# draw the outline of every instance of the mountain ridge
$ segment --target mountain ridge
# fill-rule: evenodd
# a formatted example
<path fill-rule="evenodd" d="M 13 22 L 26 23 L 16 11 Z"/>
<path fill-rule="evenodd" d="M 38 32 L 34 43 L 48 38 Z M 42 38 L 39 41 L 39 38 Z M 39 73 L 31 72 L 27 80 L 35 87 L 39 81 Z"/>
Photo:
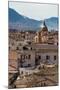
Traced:
<path fill-rule="evenodd" d="M 35 30 L 36 30 L 41 27 L 39 26 L 42 24 L 42 20 L 39 21 L 34 19 L 29 18 L 20 14 L 13 9 L 11 7 L 10 9 L 9 7 L 8 12 L 9 26 L 10 30 L 11 28 L 14 29 L 21 30 L 19 29 L 23 30 L 27 30 L 25 29 L 30 30 L 28 29 Z M 48 28 L 49 30 L 49 28 L 52 29 L 58 29 L 58 17 L 50 17 L 52 18 L 45 19 L 46 24 Z"/>

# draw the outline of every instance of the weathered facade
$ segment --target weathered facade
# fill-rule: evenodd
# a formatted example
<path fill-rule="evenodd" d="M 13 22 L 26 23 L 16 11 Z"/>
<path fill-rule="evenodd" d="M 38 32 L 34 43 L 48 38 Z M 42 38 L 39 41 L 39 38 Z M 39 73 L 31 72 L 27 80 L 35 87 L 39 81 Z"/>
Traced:
<path fill-rule="evenodd" d="M 57 45 L 48 45 L 48 44 L 33 44 L 34 45 L 24 46 L 27 47 L 27 48 L 24 49 L 20 51 L 18 51 L 18 61 L 19 63 L 18 63 L 18 66 L 19 66 L 21 73 L 23 69 L 24 72 L 28 70 L 31 70 L 37 66 L 42 64 L 46 64 L 46 65 L 53 65 L 54 64 L 54 65 L 57 65 L 58 64 L 58 46 Z M 29 49 L 28 47 L 30 47 Z M 27 48 L 28 48 L 28 49 Z M 27 49 L 27 50 L 26 49 Z"/>

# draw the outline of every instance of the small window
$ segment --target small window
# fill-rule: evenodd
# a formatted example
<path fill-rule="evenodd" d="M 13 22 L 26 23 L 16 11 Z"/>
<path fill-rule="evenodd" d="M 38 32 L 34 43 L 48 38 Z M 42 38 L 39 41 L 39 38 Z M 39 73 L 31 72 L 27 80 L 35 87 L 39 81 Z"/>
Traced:
<path fill-rule="evenodd" d="M 32 51 L 32 46 L 31 49 Z"/>
<path fill-rule="evenodd" d="M 21 71 L 21 74 L 23 74 L 23 71 Z"/>
<path fill-rule="evenodd" d="M 25 39 L 25 35 L 21 36 Z"/>
<path fill-rule="evenodd" d="M 24 46 L 23 49 L 24 50 L 28 50 L 28 48 Z"/>
<path fill-rule="evenodd" d="M 27 55 L 26 58 L 27 60 Z"/>
<path fill-rule="evenodd" d="M 41 56 L 39 56 L 39 59 L 41 59 Z"/>
<path fill-rule="evenodd" d="M 28 64 L 28 67 L 31 67 L 31 64 Z"/>
<path fill-rule="evenodd" d="M 56 60 L 56 56 L 54 56 L 54 60 Z"/>
<path fill-rule="evenodd" d="M 16 50 L 19 50 L 19 47 L 16 47 Z"/>
<path fill-rule="evenodd" d="M 29 60 L 31 57 L 31 55 L 28 55 Z"/>
<path fill-rule="evenodd" d="M 47 60 L 50 59 L 50 56 L 47 55 L 46 58 Z"/>

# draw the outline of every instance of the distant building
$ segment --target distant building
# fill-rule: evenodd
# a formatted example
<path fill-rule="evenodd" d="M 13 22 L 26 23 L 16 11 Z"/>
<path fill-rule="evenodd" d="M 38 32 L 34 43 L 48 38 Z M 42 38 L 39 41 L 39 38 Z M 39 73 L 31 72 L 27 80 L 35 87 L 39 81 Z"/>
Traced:
<path fill-rule="evenodd" d="M 21 73 L 22 71 L 22 67 L 24 71 L 24 69 L 28 69 L 29 71 L 29 69 L 33 70 L 31 69 L 37 66 L 37 65 L 44 64 L 50 65 L 54 64 L 58 64 L 58 31 L 53 31 L 49 32 L 47 27 L 45 23 L 45 21 L 44 21 L 41 26 L 40 30 L 37 32 L 30 31 L 22 32 L 10 32 L 9 35 L 9 71 L 15 71 L 21 69 Z"/>
<path fill-rule="evenodd" d="M 48 41 L 48 29 L 45 23 L 45 21 L 44 21 L 41 26 L 40 29 L 40 31 L 38 31 L 34 39 L 35 39 L 35 43 L 47 43 Z"/>
<path fill-rule="evenodd" d="M 58 63 L 58 46 L 56 45 L 52 45 L 48 44 L 50 45 L 46 44 L 32 44 L 34 45 L 25 46 L 25 48 L 20 51 L 18 51 L 18 59 L 17 59 L 19 63 L 18 64 L 18 65 L 21 70 L 22 73 L 22 67 L 23 69 L 24 67 L 23 71 L 26 72 L 24 70 L 26 70 L 27 72 L 27 68 L 28 70 L 32 70 L 32 68 L 36 67 L 38 65 L 42 64 L 51 65 L 55 64 L 56 66 Z M 31 48 L 28 48 L 29 47 Z"/>
<path fill-rule="evenodd" d="M 45 21 L 44 21 L 41 26 L 40 29 L 40 31 L 37 31 L 35 36 L 34 39 L 34 43 L 38 43 L 43 44 L 41 43 L 48 44 L 53 44 L 58 45 L 58 31 L 51 31 L 49 32 L 47 27 L 45 23 Z"/>
<path fill-rule="evenodd" d="M 8 65 L 9 63 L 8 69 L 9 73 L 16 73 L 18 69 L 18 61 L 17 63 L 18 54 L 16 50 L 9 50 L 9 61 Z"/>
<path fill-rule="evenodd" d="M 18 59 L 20 60 L 19 64 L 20 62 L 20 67 L 34 67 L 35 65 L 35 52 L 31 50 L 21 50 L 23 51 L 18 51 L 18 56 L 19 54 Z"/>
<path fill-rule="evenodd" d="M 34 31 L 23 31 L 25 32 L 21 31 L 17 31 L 13 32 L 9 32 L 9 38 L 13 39 L 17 41 L 21 41 L 28 40 L 32 41 L 34 37 L 36 32 Z"/>
<path fill-rule="evenodd" d="M 52 31 L 48 33 L 48 42 L 49 44 L 53 44 L 58 45 L 58 31 Z"/>

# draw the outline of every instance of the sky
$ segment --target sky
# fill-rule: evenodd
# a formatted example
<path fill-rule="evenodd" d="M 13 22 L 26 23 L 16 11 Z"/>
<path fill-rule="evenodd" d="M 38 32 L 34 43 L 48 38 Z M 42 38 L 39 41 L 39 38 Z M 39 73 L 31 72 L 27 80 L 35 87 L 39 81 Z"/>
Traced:
<path fill-rule="evenodd" d="M 24 2 L 26 3 L 22 2 L 12 2 L 14 1 L 11 2 L 10 0 L 9 4 L 9 8 L 11 8 L 15 10 L 20 14 L 28 17 L 34 19 L 39 20 L 43 20 L 47 18 L 54 17 L 58 17 L 58 5 L 56 4 L 44 4 L 40 3 L 42 4 L 38 3 L 40 4 L 34 3 L 28 3 Z"/>

